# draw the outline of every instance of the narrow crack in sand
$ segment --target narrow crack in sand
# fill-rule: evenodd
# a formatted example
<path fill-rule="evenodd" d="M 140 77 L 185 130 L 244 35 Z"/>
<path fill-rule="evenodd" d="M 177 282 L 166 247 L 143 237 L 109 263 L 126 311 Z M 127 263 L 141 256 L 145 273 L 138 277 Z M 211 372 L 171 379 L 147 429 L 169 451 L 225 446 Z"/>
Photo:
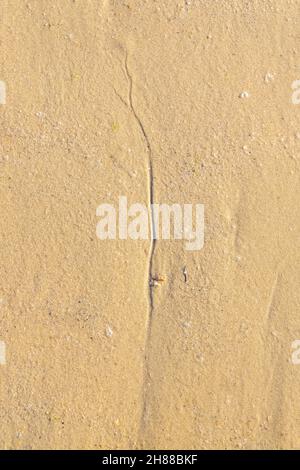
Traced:
<path fill-rule="evenodd" d="M 272 318 L 272 314 L 274 306 L 275 297 L 278 284 L 279 272 L 279 270 L 277 269 L 273 283 L 271 287 L 271 290 L 267 307 L 266 316 L 266 320 L 268 324 Z"/>
<path fill-rule="evenodd" d="M 272 315 L 273 315 L 274 306 L 277 290 L 278 288 L 279 278 L 282 272 L 286 262 L 287 258 L 287 255 L 281 262 L 279 262 L 275 271 L 274 279 L 272 284 L 266 311 L 266 323 L 269 324 L 273 319 Z"/>
<path fill-rule="evenodd" d="M 148 190 L 149 198 L 148 200 L 149 210 L 151 214 L 150 239 L 150 244 L 148 262 L 148 282 L 149 304 L 149 309 L 146 328 L 145 353 L 144 378 L 143 385 L 143 398 L 142 411 L 138 435 L 138 442 L 140 442 L 142 432 L 143 434 L 147 408 L 147 384 L 149 380 L 149 348 L 151 336 L 153 317 L 154 304 L 153 291 L 154 286 L 153 283 L 153 261 L 156 243 L 154 236 L 154 216 L 153 212 L 154 196 L 154 183 L 152 159 L 152 151 L 149 139 L 143 124 L 135 109 L 132 96 L 133 94 L 133 79 L 128 67 L 128 55 L 126 51 L 125 60 L 125 70 L 129 86 L 128 100 L 131 111 L 139 127 L 146 145 L 148 157 L 147 165 L 148 171 Z"/>

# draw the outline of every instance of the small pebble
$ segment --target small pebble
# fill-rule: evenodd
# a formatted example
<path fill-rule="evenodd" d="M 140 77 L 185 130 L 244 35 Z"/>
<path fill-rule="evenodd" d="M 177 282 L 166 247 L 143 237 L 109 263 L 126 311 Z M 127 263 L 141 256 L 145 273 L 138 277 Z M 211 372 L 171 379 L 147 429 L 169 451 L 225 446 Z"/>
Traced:
<path fill-rule="evenodd" d="M 108 337 L 112 337 L 113 333 L 113 332 L 110 326 L 107 326 L 106 329 L 106 336 Z"/>
<path fill-rule="evenodd" d="M 265 82 L 268 83 L 274 80 L 274 75 L 272 73 L 268 72 L 265 76 Z"/>
<path fill-rule="evenodd" d="M 251 153 L 251 152 L 246 144 L 245 146 L 244 144 L 243 148 L 243 152 L 248 155 L 252 154 Z"/>

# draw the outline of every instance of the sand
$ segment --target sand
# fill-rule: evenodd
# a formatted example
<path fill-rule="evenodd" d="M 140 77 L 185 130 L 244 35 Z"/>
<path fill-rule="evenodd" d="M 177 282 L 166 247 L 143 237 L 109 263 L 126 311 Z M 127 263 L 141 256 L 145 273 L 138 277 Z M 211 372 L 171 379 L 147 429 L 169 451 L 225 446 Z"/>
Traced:
<path fill-rule="evenodd" d="M 6 102 L 1 101 L 0 178 L 0 334 L 2 357 L 0 364 L 0 449 L 295 449 L 300 447 L 300 366 L 292 362 L 292 343 L 300 337 L 299 203 L 300 107 L 292 102 L 292 83 L 300 78 L 299 2 L 295 0 L 38 0 L 2 0 L 0 7 L 0 80 L 5 82 Z M 116 204 L 122 194 L 132 203 L 200 203 L 205 205 L 205 242 L 202 251 L 187 251 L 182 240 L 98 240 L 96 208 L 102 203 Z M 149 277 L 157 279 L 150 290 Z"/>

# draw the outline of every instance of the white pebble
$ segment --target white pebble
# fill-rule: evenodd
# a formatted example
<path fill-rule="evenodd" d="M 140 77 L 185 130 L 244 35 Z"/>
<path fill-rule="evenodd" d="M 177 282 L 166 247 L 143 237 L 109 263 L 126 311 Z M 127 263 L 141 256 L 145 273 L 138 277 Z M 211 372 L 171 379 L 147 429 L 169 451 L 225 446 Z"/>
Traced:
<path fill-rule="evenodd" d="M 107 326 L 106 329 L 106 335 L 107 337 L 111 337 L 113 334 L 113 332 L 110 326 Z"/>
<path fill-rule="evenodd" d="M 265 82 L 268 83 L 269 83 L 269 82 L 274 80 L 274 75 L 272 73 L 268 72 L 265 76 Z"/>

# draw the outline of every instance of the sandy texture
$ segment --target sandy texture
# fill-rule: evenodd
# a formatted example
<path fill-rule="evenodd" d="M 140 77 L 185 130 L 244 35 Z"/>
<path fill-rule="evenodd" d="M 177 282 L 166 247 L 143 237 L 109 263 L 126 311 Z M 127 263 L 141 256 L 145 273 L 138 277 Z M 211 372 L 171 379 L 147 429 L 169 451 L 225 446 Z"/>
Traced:
<path fill-rule="evenodd" d="M 0 340 L 6 344 L 6 364 L 0 364 L 0 447 L 6 449 L 74 448 L 95 449 L 154 448 L 189 449 L 232 448 L 300 448 L 300 367 L 290 363 L 292 341 L 300 337 L 299 203 L 300 107 L 291 103 L 291 83 L 300 77 L 299 0 L 2 0 L 0 6 L 0 77 L 7 85 L 6 105 L 1 105 L 0 174 L 0 298 Z M 153 291 L 153 309 L 149 297 L 150 241 L 102 241 L 96 238 L 96 207 L 103 202 L 117 203 L 120 195 L 127 195 L 129 202 L 148 203 L 151 182 L 156 202 L 204 203 L 206 214 L 205 247 L 199 252 L 186 252 L 183 241 L 158 241 L 152 259 L 152 273 L 164 279 Z"/>

